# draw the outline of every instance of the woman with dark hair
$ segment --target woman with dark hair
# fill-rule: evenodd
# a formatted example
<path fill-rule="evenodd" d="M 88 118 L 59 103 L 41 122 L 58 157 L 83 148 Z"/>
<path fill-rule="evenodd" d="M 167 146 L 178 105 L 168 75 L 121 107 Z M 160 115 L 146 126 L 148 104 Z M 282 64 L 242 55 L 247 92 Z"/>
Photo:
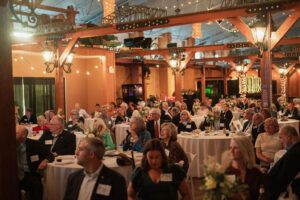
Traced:
<path fill-rule="evenodd" d="M 271 117 L 272 117 L 270 109 L 266 108 L 263 108 L 261 111 L 262 116 L 263 114 L 264 120 L 265 120 Z"/>
<path fill-rule="evenodd" d="M 183 200 L 187 200 L 190 199 L 189 189 L 185 180 L 185 173 L 180 167 L 176 165 L 168 166 L 168 161 L 163 147 L 161 143 L 158 139 L 153 139 L 148 142 L 145 146 L 143 153 L 142 163 L 141 167 L 136 168 L 132 173 L 129 184 L 128 189 L 128 200 L 133 200 L 137 196 L 138 199 L 149 200 L 164 200 L 168 199 L 177 200 L 179 195 L 177 193 L 178 189 L 181 194 Z"/>
<path fill-rule="evenodd" d="M 166 156 L 167 154 L 168 158 L 170 164 L 174 164 L 179 163 L 180 167 L 182 164 L 182 166 L 186 173 L 190 165 L 189 164 L 188 159 L 184 151 L 180 145 L 177 141 L 177 127 L 172 123 L 169 122 L 167 123 L 162 124 L 161 133 L 161 137 L 163 145 L 165 148 Z"/>

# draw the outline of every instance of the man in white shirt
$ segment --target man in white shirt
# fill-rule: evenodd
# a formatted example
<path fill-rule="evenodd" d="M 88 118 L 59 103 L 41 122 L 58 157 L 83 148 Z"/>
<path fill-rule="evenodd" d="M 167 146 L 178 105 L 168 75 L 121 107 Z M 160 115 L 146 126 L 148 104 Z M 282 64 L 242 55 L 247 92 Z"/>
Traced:
<path fill-rule="evenodd" d="M 79 165 L 81 165 L 85 168 L 74 173 L 69 176 L 68 181 L 67 188 L 65 193 L 64 200 L 71 200 L 75 199 L 80 200 L 100 200 L 104 199 L 115 200 L 123 200 L 127 199 L 127 195 L 126 184 L 124 177 L 112 170 L 108 168 L 102 163 L 102 159 L 105 152 L 105 146 L 102 140 L 95 138 L 84 138 L 80 143 L 76 152 L 77 159 Z"/>
<path fill-rule="evenodd" d="M 90 118 L 89 114 L 86 112 L 87 111 L 81 108 L 79 103 L 76 103 L 75 106 L 75 111 L 76 109 L 79 113 L 79 117 L 88 118 Z"/>
<path fill-rule="evenodd" d="M 256 113 L 251 109 L 247 109 L 245 112 L 245 114 L 244 118 L 246 121 L 244 122 L 242 132 L 249 134 L 251 134 L 253 123 L 252 119 L 254 114 Z"/>

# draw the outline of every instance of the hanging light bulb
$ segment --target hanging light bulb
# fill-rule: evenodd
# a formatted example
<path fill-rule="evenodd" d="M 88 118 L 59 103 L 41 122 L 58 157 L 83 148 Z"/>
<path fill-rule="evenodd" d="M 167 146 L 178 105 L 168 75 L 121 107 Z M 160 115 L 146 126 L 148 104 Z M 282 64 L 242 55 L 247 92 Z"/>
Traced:
<path fill-rule="evenodd" d="M 46 45 L 46 46 L 43 51 L 42 54 L 45 61 L 46 62 L 50 62 L 51 59 L 53 55 L 53 51 Z"/>
<path fill-rule="evenodd" d="M 70 52 L 68 56 L 67 55 L 66 64 L 71 64 L 74 56 L 74 52 Z"/>

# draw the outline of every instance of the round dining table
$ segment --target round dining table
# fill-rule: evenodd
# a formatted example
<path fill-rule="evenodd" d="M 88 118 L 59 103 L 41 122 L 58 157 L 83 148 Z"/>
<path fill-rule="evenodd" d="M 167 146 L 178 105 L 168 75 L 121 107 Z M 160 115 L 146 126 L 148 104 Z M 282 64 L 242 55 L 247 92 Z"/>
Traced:
<path fill-rule="evenodd" d="M 127 134 L 127 130 L 130 130 L 130 125 L 126 124 L 122 123 L 124 124 L 117 124 L 115 127 L 116 144 L 117 146 L 121 144 L 124 139 L 126 138 Z"/>
<path fill-rule="evenodd" d="M 199 134 L 189 133 L 182 133 L 177 136 L 177 141 L 182 147 L 185 152 L 189 152 L 198 155 L 196 162 L 196 164 L 194 164 L 191 172 L 193 177 L 203 177 L 203 165 L 205 160 L 210 156 L 215 157 L 216 161 L 221 164 L 222 153 L 227 150 L 229 150 L 231 138 L 232 138 L 231 134 L 227 135 L 223 135 L 222 131 L 217 131 L 210 133 L 206 133 L 202 130 Z"/>
<path fill-rule="evenodd" d="M 285 126 L 290 126 L 294 127 L 297 131 L 298 135 L 300 134 L 299 131 L 299 125 L 300 121 L 298 120 L 293 119 L 289 119 L 286 121 L 278 120 L 279 126 L 281 128 Z"/>
<path fill-rule="evenodd" d="M 69 156 L 61 156 L 62 161 L 57 163 L 57 157 L 53 163 L 48 163 L 46 170 L 44 190 L 45 194 L 44 195 L 44 200 L 63 200 L 64 195 L 67 185 L 67 181 L 70 174 L 84 168 L 82 166 L 78 165 L 74 155 L 73 156 L 67 155 Z M 122 175 L 125 179 L 128 185 L 130 177 L 132 170 L 132 166 L 119 166 L 116 161 L 117 157 L 115 156 L 111 157 L 112 155 L 116 155 L 119 153 L 116 151 L 109 151 L 110 156 L 104 156 L 103 164 L 109 168 L 117 172 Z M 136 164 L 136 167 L 140 165 L 142 157 L 142 153 L 134 152 Z M 124 152 L 129 156 L 130 156 L 130 152 Z"/>

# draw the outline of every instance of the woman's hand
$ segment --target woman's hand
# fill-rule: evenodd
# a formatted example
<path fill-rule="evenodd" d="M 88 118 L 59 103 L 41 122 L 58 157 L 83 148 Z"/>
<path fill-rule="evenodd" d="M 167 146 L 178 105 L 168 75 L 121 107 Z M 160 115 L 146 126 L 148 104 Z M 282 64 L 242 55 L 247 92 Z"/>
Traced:
<path fill-rule="evenodd" d="M 132 182 L 129 182 L 128 189 L 127 187 L 128 200 L 134 200 L 135 198 L 135 192 L 132 186 Z"/>
<path fill-rule="evenodd" d="M 179 187 L 179 191 L 182 197 L 182 200 L 189 200 L 191 199 L 189 189 L 185 179 L 181 182 L 181 183 Z"/>

